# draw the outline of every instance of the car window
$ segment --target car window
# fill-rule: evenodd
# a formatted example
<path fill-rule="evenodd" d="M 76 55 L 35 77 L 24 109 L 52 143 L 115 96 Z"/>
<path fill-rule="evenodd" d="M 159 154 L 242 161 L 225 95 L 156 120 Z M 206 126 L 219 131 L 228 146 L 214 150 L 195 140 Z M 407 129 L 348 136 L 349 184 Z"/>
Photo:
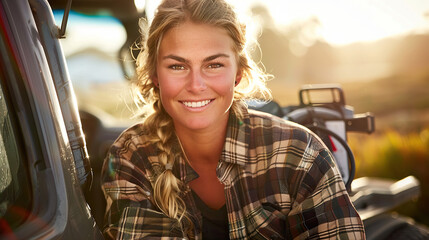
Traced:
<path fill-rule="evenodd" d="M 131 102 L 128 89 L 129 81 L 127 81 L 121 66 L 121 61 L 131 61 L 123 59 L 119 56 L 120 49 L 126 40 L 126 31 L 120 21 L 106 13 L 97 13 L 97 15 L 89 15 L 78 13 L 72 11 L 69 16 L 65 38 L 60 41 L 65 54 L 71 81 L 72 81 L 80 109 L 87 110 L 101 110 L 112 115 L 117 119 L 129 119 L 130 113 L 127 104 Z M 63 15 L 63 11 L 54 11 L 54 15 L 57 25 L 61 25 Z"/>
<path fill-rule="evenodd" d="M 8 24 L 1 14 L 2 25 L 0 29 L 0 232 L 9 232 L 13 230 L 23 223 L 30 215 L 33 197 L 32 197 L 31 182 L 24 147 L 22 147 L 22 135 L 18 127 L 17 112 L 10 98 L 10 92 L 7 87 L 11 85 L 7 81 L 15 81 L 19 73 L 11 48 L 11 43 L 7 37 L 8 33 L 5 27 Z"/>
<path fill-rule="evenodd" d="M 25 158 L 21 157 L 21 152 L 18 146 L 18 139 L 11 116 L 12 111 L 8 108 L 2 86 L 0 84 L 0 223 L 0 232 L 3 231 L 11 230 L 18 226 L 26 219 L 31 208 L 31 197 L 32 195 Z"/>

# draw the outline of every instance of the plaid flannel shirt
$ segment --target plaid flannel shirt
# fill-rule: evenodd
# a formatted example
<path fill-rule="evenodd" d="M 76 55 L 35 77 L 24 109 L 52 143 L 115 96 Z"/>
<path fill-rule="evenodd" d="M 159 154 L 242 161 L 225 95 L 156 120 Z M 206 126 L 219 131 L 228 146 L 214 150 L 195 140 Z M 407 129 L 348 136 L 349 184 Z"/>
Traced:
<path fill-rule="evenodd" d="M 230 239 L 365 239 L 363 223 L 350 200 L 339 172 L 331 154 L 318 137 L 303 127 L 268 114 L 249 110 L 241 120 L 230 114 L 224 147 L 216 170 L 218 178 L 224 185 L 230 235 Z M 202 217 L 195 204 L 190 188 L 187 183 L 199 176 L 187 163 L 181 154 L 175 161 L 173 172 L 184 184 L 181 196 L 187 206 L 187 213 L 194 225 L 193 234 L 185 236 L 176 220 L 169 218 L 158 209 L 152 199 L 153 191 L 152 184 L 159 173 L 163 171 L 158 162 L 156 146 L 149 142 L 142 126 L 138 124 L 125 131 L 112 146 L 105 161 L 103 169 L 102 186 L 107 202 L 106 223 L 104 231 L 106 237 L 120 239 L 175 239 L 188 238 L 201 239 Z M 180 146 L 175 146 L 173 151 L 180 151 Z"/>

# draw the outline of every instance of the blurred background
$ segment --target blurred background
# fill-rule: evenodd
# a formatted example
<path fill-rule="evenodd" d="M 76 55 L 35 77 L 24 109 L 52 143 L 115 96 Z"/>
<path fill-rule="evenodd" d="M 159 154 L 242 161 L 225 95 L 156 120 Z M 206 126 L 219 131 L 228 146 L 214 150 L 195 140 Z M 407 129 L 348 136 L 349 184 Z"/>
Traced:
<path fill-rule="evenodd" d="M 275 76 L 268 84 L 276 101 L 283 106 L 298 104 L 298 90 L 304 84 L 337 83 L 343 87 L 347 104 L 353 106 L 356 113 L 372 112 L 376 119 L 376 132 L 370 135 L 349 133 L 348 138 L 356 158 L 357 177 L 366 176 L 400 179 L 412 174 L 421 181 L 422 195 L 416 201 L 396 209 L 399 213 L 407 215 L 424 224 L 429 225 L 429 153 L 429 0 L 361 0 L 357 1 L 329 0 L 324 1 L 310 0 L 295 1 L 291 0 L 231 0 L 249 26 L 249 36 L 260 44 L 251 46 L 253 58 L 269 73 Z M 67 30 L 67 37 L 61 40 L 80 107 L 104 114 L 104 120 L 113 124 L 128 124 L 134 105 L 130 97 L 129 84 L 120 66 L 132 63 L 132 59 L 123 57 L 117 54 L 126 40 L 126 31 L 120 22 L 107 12 L 100 11 L 94 16 L 72 13 Z M 145 9 L 149 20 L 159 1 L 136 1 L 136 8 Z M 61 24 L 62 12 L 55 12 L 56 21 Z"/>

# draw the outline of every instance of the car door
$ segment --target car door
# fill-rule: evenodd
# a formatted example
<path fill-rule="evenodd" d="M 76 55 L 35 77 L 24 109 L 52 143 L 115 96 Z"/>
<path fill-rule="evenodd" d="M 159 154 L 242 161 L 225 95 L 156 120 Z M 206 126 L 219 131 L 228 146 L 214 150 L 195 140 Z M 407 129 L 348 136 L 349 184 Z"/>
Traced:
<path fill-rule="evenodd" d="M 62 87 L 55 84 L 55 75 L 59 73 L 64 77 L 64 85 L 69 84 L 66 68 L 60 61 L 52 61 L 52 55 L 47 57 L 47 52 L 56 56 L 59 60 L 64 59 L 61 49 L 54 45 L 57 39 L 44 31 L 56 31 L 56 26 L 50 24 L 49 7 L 46 1 L 32 1 L 31 6 L 27 0 L 0 0 L 0 197 L 0 239 L 102 239 L 101 234 L 91 214 L 81 188 L 81 176 L 74 144 L 71 140 L 67 117 L 74 114 L 62 106 L 64 97 L 69 97 L 71 105 L 74 93 L 70 87 L 69 96 L 57 91 Z M 34 16 L 36 7 L 39 14 L 45 14 L 44 18 Z M 74 126 L 80 122 L 72 122 Z M 79 119 L 78 115 L 72 118 Z"/>

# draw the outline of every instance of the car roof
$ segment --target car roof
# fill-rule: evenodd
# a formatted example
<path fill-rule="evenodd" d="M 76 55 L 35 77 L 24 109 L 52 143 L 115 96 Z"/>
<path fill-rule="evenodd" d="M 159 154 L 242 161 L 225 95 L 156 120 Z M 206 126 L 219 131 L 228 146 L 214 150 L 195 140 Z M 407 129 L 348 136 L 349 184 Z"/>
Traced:
<path fill-rule="evenodd" d="M 142 16 L 138 11 L 134 3 L 134 0 L 72 0 L 72 10 L 83 13 L 90 14 L 95 14 L 101 11 L 110 13 L 115 17 L 122 21 L 133 19 L 137 19 Z M 65 9 L 67 2 L 67 0 L 48 0 L 49 4 L 50 4 L 52 9 Z"/>

